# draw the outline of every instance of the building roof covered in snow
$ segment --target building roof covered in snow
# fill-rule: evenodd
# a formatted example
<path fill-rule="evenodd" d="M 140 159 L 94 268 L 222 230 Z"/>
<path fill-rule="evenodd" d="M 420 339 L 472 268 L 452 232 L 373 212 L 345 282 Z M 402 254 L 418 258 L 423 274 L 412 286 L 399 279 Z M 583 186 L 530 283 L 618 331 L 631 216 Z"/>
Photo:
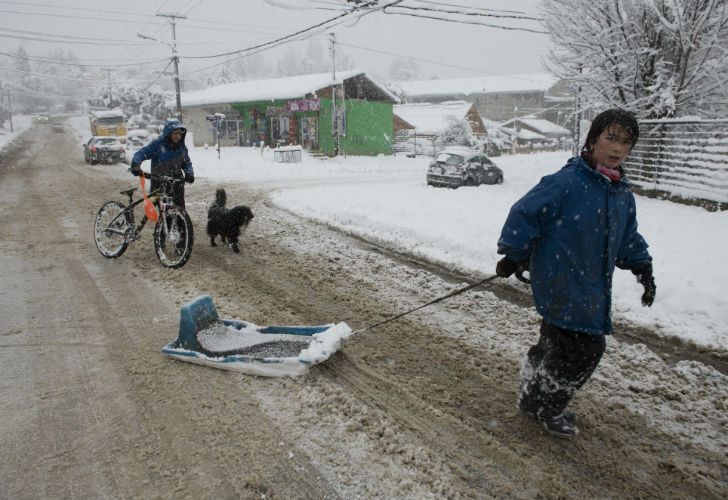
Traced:
<path fill-rule="evenodd" d="M 505 127 L 501 127 L 499 130 L 506 133 L 511 136 L 524 141 L 546 141 L 547 139 L 545 136 L 529 130 L 523 128 L 516 130 L 512 128 Z"/>
<path fill-rule="evenodd" d="M 497 76 L 453 79 L 401 81 L 395 83 L 409 96 L 465 95 L 510 92 L 523 92 L 546 91 L 552 87 L 559 79 L 547 73 L 531 73 L 529 74 L 521 74 Z"/>
<path fill-rule="evenodd" d="M 331 72 L 260 80 L 252 80 L 230 83 L 216 86 L 201 90 L 184 92 L 181 95 L 182 106 L 196 106 L 287 99 L 304 98 L 319 90 L 329 87 L 333 84 L 339 84 L 356 77 L 362 77 L 369 81 L 383 97 L 392 102 L 399 102 L 398 98 L 381 85 L 369 78 L 363 70 L 350 70 L 336 72 L 336 81 L 332 81 Z"/>
<path fill-rule="evenodd" d="M 428 134 L 436 134 L 446 129 L 450 124 L 449 118 L 454 117 L 459 120 L 466 119 L 468 114 L 475 105 L 464 101 L 447 101 L 445 102 L 436 104 L 426 103 L 415 103 L 396 105 L 394 106 L 393 113 L 414 127 L 419 133 Z"/>
<path fill-rule="evenodd" d="M 555 137 L 571 135 L 571 132 L 567 129 L 559 125 L 548 120 L 526 117 L 517 117 L 515 119 L 517 128 L 525 128 L 545 136 Z M 504 127 L 512 127 L 514 119 L 510 119 L 500 124 Z"/>

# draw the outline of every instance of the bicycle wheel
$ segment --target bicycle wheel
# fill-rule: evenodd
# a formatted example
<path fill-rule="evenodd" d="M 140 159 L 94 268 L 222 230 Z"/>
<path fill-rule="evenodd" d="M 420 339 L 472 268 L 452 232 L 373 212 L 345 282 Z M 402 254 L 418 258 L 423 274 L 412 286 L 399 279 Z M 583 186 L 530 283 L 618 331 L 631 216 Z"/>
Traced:
<path fill-rule="evenodd" d="M 161 264 L 166 267 L 175 269 L 183 266 L 190 257 L 193 243 L 193 228 L 190 218 L 184 209 L 174 206 L 168 206 L 155 225 L 154 234 L 154 245 L 157 256 Z"/>
<path fill-rule="evenodd" d="M 106 258 L 116 258 L 122 255 L 128 246 L 127 235 L 131 227 L 123 213 L 125 207 L 121 203 L 114 201 L 109 201 L 103 205 L 96 215 L 94 230 L 94 241 L 99 252 Z"/>

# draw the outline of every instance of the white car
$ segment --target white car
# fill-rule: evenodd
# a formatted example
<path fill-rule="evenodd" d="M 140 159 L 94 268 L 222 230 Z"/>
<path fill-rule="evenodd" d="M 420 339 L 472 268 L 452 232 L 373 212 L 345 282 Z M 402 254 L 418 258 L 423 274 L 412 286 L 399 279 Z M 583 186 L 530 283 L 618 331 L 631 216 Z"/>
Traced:
<path fill-rule="evenodd" d="M 153 135 L 148 130 L 142 129 L 136 129 L 128 131 L 126 138 L 126 142 L 128 147 L 133 148 L 140 148 L 144 146 L 149 143 L 153 139 Z"/>
<path fill-rule="evenodd" d="M 503 184 L 503 171 L 498 167 L 483 153 L 478 151 L 455 147 L 451 147 L 441 151 L 433 161 L 429 164 L 426 176 L 427 184 L 431 186 L 457 188 L 461 186 L 477 186 L 483 184 Z"/>

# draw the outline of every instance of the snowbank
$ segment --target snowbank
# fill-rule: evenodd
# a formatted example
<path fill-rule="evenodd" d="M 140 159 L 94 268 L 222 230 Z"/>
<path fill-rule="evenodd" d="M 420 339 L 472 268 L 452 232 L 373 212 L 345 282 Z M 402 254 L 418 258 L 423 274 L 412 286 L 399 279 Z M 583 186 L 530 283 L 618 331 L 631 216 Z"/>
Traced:
<path fill-rule="evenodd" d="M 0 150 L 4 149 L 8 144 L 33 125 L 33 116 L 19 115 L 17 116 L 13 116 L 13 131 L 11 134 L 9 121 L 5 122 L 4 127 L 0 127 Z"/>
<path fill-rule="evenodd" d="M 494 161 L 505 171 L 504 185 L 451 190 L 427 187 L 424 180 L 428 158 L 384 157 L 353 157 L 318 160 L 304 153 L 301 164 L 274 163 L 272 150 L 249 148 L 223 148 L 220 161 L 215 149 L 191 148 L 190 154 L 197 176 L 220 182 L 239 182 L 276 191 L 270 196 L 275 204 L 298 214 L 405 252 L 471 273 L 492 274 L 497 260 L 496 243 L 510 206 L 545 175 L 559 169 L 570 155 L 565 151 L 495 157 Z M 637 196 L 639 228 L 647 240 L 654 260 L 657 297 L 652 309 L 642 307 L 640 301 L 642 290 L 630 272 L 615 272 L 613 316 L 622 319 L 708 347 L 728 348 L 728 294 L 722 284 L 728 283 L 728 267 L 723 265 L 725 249 L 728 245 L 728 212 L 708 212 L 703 209 Z"/>

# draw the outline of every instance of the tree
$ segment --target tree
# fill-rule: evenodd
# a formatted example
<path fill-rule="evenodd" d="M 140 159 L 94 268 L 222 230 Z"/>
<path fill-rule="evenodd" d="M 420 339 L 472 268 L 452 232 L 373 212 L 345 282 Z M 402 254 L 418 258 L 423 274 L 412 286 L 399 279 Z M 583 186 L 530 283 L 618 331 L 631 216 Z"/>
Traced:
<path fill-rule="evenodd" d="M 419 69 L 416 62 L 412 58 L 398 57 L 391 61 L 389 73 L 390 79 L 396 81 L 410 81 L 418 79 L 419 75 Z"/>
<path fill-rule="evenodd" d="M 613 0 L 609 2 L 595 2 L 591 0 L 544 0 L 542 4 L 544 23 L 550 34 L 554 47 L 549 54 L 547 64 L 554 74 L 582 87 L 585 107 L 602 108 L 616 106 L 629 109 L 644 119 L 691 115 L 710 117 L 722 116 L 728 108 L 728 3 L 724 0 Z"/>
<path fill-rule="evenodd" d="M 213 69 L 206 82 L 206 87 L 210 87 L 239 81 L 240 77 L 237 73 L 237 65 L 233 64 L 228 55 L 224 64 Z"/>
<path fill-rule="evenodd" d="M 438 141 L 443 144 L 447 144 L 469 146 L 475 146 L 479 143 L 474 135 L 470 123 L 464 119 L 458 119 L 456 116 L 452 115 L 447 117 L 448 124 L 447 128 L 438 135 Z"/>

